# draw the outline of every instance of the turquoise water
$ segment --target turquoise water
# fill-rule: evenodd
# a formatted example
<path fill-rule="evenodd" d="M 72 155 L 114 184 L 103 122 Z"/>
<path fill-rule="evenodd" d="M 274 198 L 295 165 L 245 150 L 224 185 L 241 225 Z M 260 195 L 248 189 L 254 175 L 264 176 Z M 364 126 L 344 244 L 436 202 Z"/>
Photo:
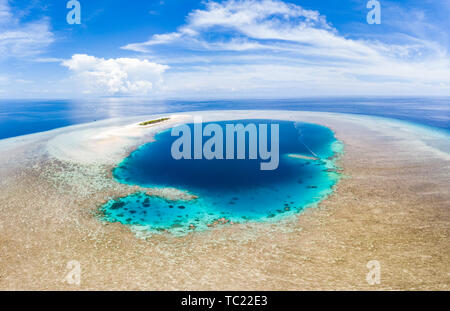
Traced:
<path fill-rule="evenodd" d="M 195 226 L 195 230 L 205 230 L 218 219 L 236 223 L 251 221 L 272 221 L 300 211 L 310 204 L 317 202 L 332 191 L 332 187 L 340 176 L 334 169 L 333 158 L 342 148 L 342 144 L 336 140 L 332 131 L 325 127 L 313 124 L 297 123 L 284 121 L 252 120 L 217 122 L 223 129 L 227 123 L 241 123 L 245 125 L 249 123 L 279 123 L 280 135 L 279 145 L 280 151 L 280 161 L 277 170 L 265 171 L 260 170 L 261 159 L 253 160 L 248 159 L 238 160 L 174 160 L 170 152 L 173 141 L 179 137 L 172 137 L 170 131 L 164 131 L 156 136 L 156 141 L 142 146 L 135 151 L 114 169 L 113 174 L 118 182 L 146 187 L 172 187 L 188 191 L 199 198 L 191 201 L 170 201 L 140 193 L 109 201 L 102 208 L 105 220 L 124 224 L 145 226 L 149 230 L 166 230 L 174 232 L 186 232 Z M 288 154 L 300 154 L 313 157 L 311 151 L 321 159 L 309 160 L 289 157 Z"/>

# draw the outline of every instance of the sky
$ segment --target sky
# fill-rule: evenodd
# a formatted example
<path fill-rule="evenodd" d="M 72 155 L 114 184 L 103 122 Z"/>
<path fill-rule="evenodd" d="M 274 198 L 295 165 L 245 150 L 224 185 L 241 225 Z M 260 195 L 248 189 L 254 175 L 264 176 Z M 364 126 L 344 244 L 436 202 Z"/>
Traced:
<path fill-rule="evenodd" d="M 66 7 L 68 0 L 49 1 L 37 0 L 0 0 L 0 98 L 54 98 L 63 99 L 95 97 L 186 98 L 288 98 L 318 96 L 450 96 L 450 42 L 448 32 L 450 28 L 450 0 L 426 0 L 390 1 L 380 0 L 381 24 L 369 24 L 366 18 L 372 7 L 367 8 L 369 0 L 234 0 L 218 1 L 168 0 L 131 1 L 119 0 L 80 0 L 80 24 L 68 24 L 67 16 L 71 9 Z"/>

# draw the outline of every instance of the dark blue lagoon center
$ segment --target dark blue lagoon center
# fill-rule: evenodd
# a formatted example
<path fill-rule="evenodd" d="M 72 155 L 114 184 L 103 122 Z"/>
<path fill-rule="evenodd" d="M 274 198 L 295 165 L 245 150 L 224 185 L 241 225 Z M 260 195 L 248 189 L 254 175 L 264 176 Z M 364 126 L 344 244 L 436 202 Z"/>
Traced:
<path fill-rule="evenodd" d="M 268 148 L 272 146 L 270 124 L 279 124 L 279 164 L 276 170 L 260 170 L 260 163 L 269 160 L 255 159 L 248 159 L 248 132 L 246 136 L 247 145 L 246 159 L 221 160 L 191 159 L 175 160 L 171 154 L 172 143 L 180 137 L 171 136 L 171 129 L 155 135 L 156 141 L 141 146 L 115 168 L 113 174 L 118 182 L 144 187 L 177 188 L 198 196 L 194 201 L 170 201 L 142 193 L 138 193 L 108 201 L 102 208 L 105 220 L 131 225 L 138 225 L 152 231 L 162 231 L 167 230 L 174 233 L 185 233 L 192 229 L 201 230 L 223 224 L 274 220 L 299 212 L 307 206 L 318 202 L 330 193 L 339 176 L 334 163 L 336 156 L 342 149 L 342 145 L 328 128 L 314 124 L 301 123 L 273 120 L 241 120 L 217 122 L 225 135 L 226 124 L 241 124 L 245 126 L 251 123 L 268 125 Z M 203 136 L 203 144 L 210 138 Z M 189 124 L 192 133 L 194 133 L 193 124 Z M 194 150 L 194 139 L 192 139 L 192 150 Z M 208 124 L 204 123 L 203 128 Z"/>

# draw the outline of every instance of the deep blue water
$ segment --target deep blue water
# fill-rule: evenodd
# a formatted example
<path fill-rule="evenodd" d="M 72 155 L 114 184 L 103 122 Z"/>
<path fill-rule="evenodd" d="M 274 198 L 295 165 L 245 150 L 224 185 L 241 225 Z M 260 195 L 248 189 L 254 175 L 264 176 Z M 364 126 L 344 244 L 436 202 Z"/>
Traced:
<path fill-rule="evenodd" d="M 174 187 L 196 195 L 200 198 L 193 201 L 168 201 L 138 193 L 127 197 L 109 201 L 103 208 L 106 220 L 111 221 L 118 221 L 124 224 L 138 224 L 153 230 L 167 229 L 173 231 L 185 232 L 192 223 L 197 229 L 206 229 L 208 224 L 222 218 L 235 222 L 270 220 L 300 211 L 309 204 L 317 202 L 331 191 L 339 175 L 334 169 L 333 157 L 342 147 L 328 128 L 318 125 L 283 121 L 253 120 L 218 122 L 225 131 L 225 124 L 278 123 L 280 132 L 279 139 L 280 161 L 277 170 L 260 170 L 261 159 L 208 160 L 174 159 L 171 154 L 172 143 L 179 137 L 172 137 L 170 130 L 162 132 L 156 136 L 156 142 L 146 144 L 137 149 L 114 170 L 113 175 L 119 182 L 148 187 Z M 315 160 L 292 158 L 288 154 L 300 154 L 312 157 L 311 151 L 321 159 Z M 269 136 L 269 149 L 272 144 Z"/>
<path fill-rule="evenodd" d="M 114 99 L 110 98 L 97 100 L 75 101 L 62 100 L 58 101 L 28 100 L 0 100 L 0 139 L 49 130 L 60 127 L 110 118 L 128 116 L 134 116 L 160 113 L 218 109 L 280 109 L 314 111 L 322 111 L 361 114 L 394 118 L 445 129 L 450 130 L 450 98 L 430 98 L 326 98 L 275 100 L 243 100 L 213 101 L 177 101 L 173 100 L 159 101 L 128 99 L 124 98 Z"/>

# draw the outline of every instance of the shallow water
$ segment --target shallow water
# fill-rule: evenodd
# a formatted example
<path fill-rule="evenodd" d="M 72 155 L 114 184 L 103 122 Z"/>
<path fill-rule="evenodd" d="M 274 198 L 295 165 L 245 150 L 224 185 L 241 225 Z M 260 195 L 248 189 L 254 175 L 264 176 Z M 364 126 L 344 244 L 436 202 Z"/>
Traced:
<path fill-rule="evenodd" d="M 277 123 L 280 128 L 280 161 L 277 170 L 265 171 L 260 170 L 261 159 L 253 160 L 248 159 L 240 160 L 173 160 L 170 150 L 173 142 L 178 137 L 172 137 L 170 131 L 164 131 L 156 136 L 156 142 L 146 144 L 137 149 L 114 170 L 114 176 L 119 182 L 147 187 L 173 187 L 187 191 L 200 197 L 192 201 L 168 201 L 141 193 L 137 193 L 124 198 L 109 201 L 102 209 L 106 220 L 128 224 L 145 226 L 150 230 L 167 230 L 175 232 L 186 232 L 192 224 L 196 230 L 203 230 L 219 219 L 223 222 L 269 221 L 298 212 L 308 205 L 317 202 L 332 191 L 332 187 L 340 175 L 334 170 L 333 157 L 342 147 L 330 129 L 319 125 L 281 121 L 253 120 L 216 122 L 224 128 L 226 123 Z M 321 159 L 309 160 L 289 157 L 288 154 L 300 154 L 312 157 L 311 151 Z"/>

